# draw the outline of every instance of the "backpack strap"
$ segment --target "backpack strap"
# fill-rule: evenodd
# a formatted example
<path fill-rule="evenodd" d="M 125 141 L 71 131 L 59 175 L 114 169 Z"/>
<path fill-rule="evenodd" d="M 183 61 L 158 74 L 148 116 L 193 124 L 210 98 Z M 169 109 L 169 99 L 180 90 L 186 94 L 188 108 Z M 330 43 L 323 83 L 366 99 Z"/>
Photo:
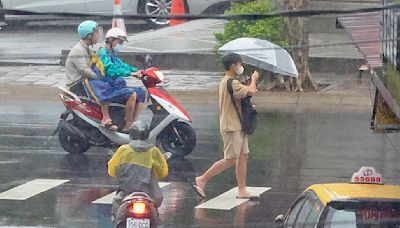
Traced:
<path fill-rule="evenodd" d="M 112 53 L 111 50 L 107 49 L 109 48 L 104 48 L 110 59 L 113 64 L 117 63 L 116 62 L 116 58 L 115 54 Z"/>
<path fill-rule="evenodd" d="M 229 95 L 230 93 L 231 100 L 234 106 L 240 121 L 241 122 L 242 122 L 241 117 L 239 110 L 235 101 L 235 99 L 233 95 L 233 86 L 232 86 L 234 78 L 233 80 L 233 78 L 229 78 L 227 82 L 227 88 Z"/>

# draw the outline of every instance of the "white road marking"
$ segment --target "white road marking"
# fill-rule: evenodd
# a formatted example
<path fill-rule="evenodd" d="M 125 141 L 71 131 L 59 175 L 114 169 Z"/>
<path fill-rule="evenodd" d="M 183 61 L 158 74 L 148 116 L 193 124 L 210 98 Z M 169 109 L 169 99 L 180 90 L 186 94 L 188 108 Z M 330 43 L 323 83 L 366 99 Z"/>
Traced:
<path fill-rule="evenodd" d="M 0 193 L 0 199 L 7 200 L 24 200 L 56 187 L 60 185 L 69 181 L 70 180 L 48 179 L 36 179 L 26 183 L 13 188 L 4 192 Z"/>
<path fill-rule="evenodd" d="M 248 199 L 238 199 L 236 198 L 237 194 L 237 187 L 234 188 L 206 202 L 195 207 L 197 209 L 207 209 L 226 210 L 230 210 L 233 208 L 238 206 L 243 203 L 248 201 Z M 253 195 L 259 196 L 265 192 L 271 189 L 272 188 L 266 187 L 247 187 L 248 191 Z"/>
<path fill-rule="evenodd" d="M 112 201 L 116 193 L 115 191 L 111 193 L 92 202 L 92 204 L 112 204 Z M 160 182 L 159 184 L 161 189 L 162 188 L 163 188 L 171 184 L 172 183 L 164 182 Z"/>
<path fill-rule="evenodd" d="M 21 163 L 24 161 L 20 160 L 9 160 L 5 161 L 0 161 L 0 165 L 5 165 L 14 164 Z"/>

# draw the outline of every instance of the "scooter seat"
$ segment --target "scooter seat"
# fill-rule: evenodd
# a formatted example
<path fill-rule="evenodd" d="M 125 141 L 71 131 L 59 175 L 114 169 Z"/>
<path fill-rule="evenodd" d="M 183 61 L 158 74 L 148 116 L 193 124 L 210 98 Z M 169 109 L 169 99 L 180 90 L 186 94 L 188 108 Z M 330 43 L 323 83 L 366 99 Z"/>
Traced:
<path fill-rule="evenodd" d="M 129 201 L 135 199 L 144 199 L 150 201 L 151 203 L 155 203 L 154 202 L 148 194 L 144 192 L 134 192 L 132 193 L 123 199 L 123 202 Z"/>

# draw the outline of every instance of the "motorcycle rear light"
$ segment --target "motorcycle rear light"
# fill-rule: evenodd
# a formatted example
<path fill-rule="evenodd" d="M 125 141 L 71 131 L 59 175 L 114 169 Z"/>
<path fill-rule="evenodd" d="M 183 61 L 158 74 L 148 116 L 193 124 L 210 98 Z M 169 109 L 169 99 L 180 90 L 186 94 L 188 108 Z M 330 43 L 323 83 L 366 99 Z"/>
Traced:
<path fill-rule="evenodd" d="M 138 214 L 144 214 L 146 210 L 146 206 L 148 206 L 144 203 L 140 202 L 141 203 L 137 202 L 139 203 L 135 203 L 131 206 L 133 207 L 132 209 L 133 213 Z"/>
<path fill-rule="evenodd" d="M 150 215 L 150 209 L 149 204 L 143 201 L 136 201 L 138 202 L 133 202 L 128 206 L 127 210 L 128 214 L 134 216 L 134 217 L 138 217 L 140 218 L 145 217 Z"/>

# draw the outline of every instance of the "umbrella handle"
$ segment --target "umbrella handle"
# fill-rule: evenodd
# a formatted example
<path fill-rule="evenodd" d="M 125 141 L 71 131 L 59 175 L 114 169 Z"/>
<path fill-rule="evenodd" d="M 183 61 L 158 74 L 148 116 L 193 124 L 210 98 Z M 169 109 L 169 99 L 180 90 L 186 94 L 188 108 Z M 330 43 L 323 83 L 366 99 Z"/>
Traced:
<path fill-rule="evenodd" d="M 257 66 L 256 70 L 259 74 L 259 68 L 260 62 L 259 60 Z M 251 77 L 250 75 L 250 79 L 251 81 Z"/>

